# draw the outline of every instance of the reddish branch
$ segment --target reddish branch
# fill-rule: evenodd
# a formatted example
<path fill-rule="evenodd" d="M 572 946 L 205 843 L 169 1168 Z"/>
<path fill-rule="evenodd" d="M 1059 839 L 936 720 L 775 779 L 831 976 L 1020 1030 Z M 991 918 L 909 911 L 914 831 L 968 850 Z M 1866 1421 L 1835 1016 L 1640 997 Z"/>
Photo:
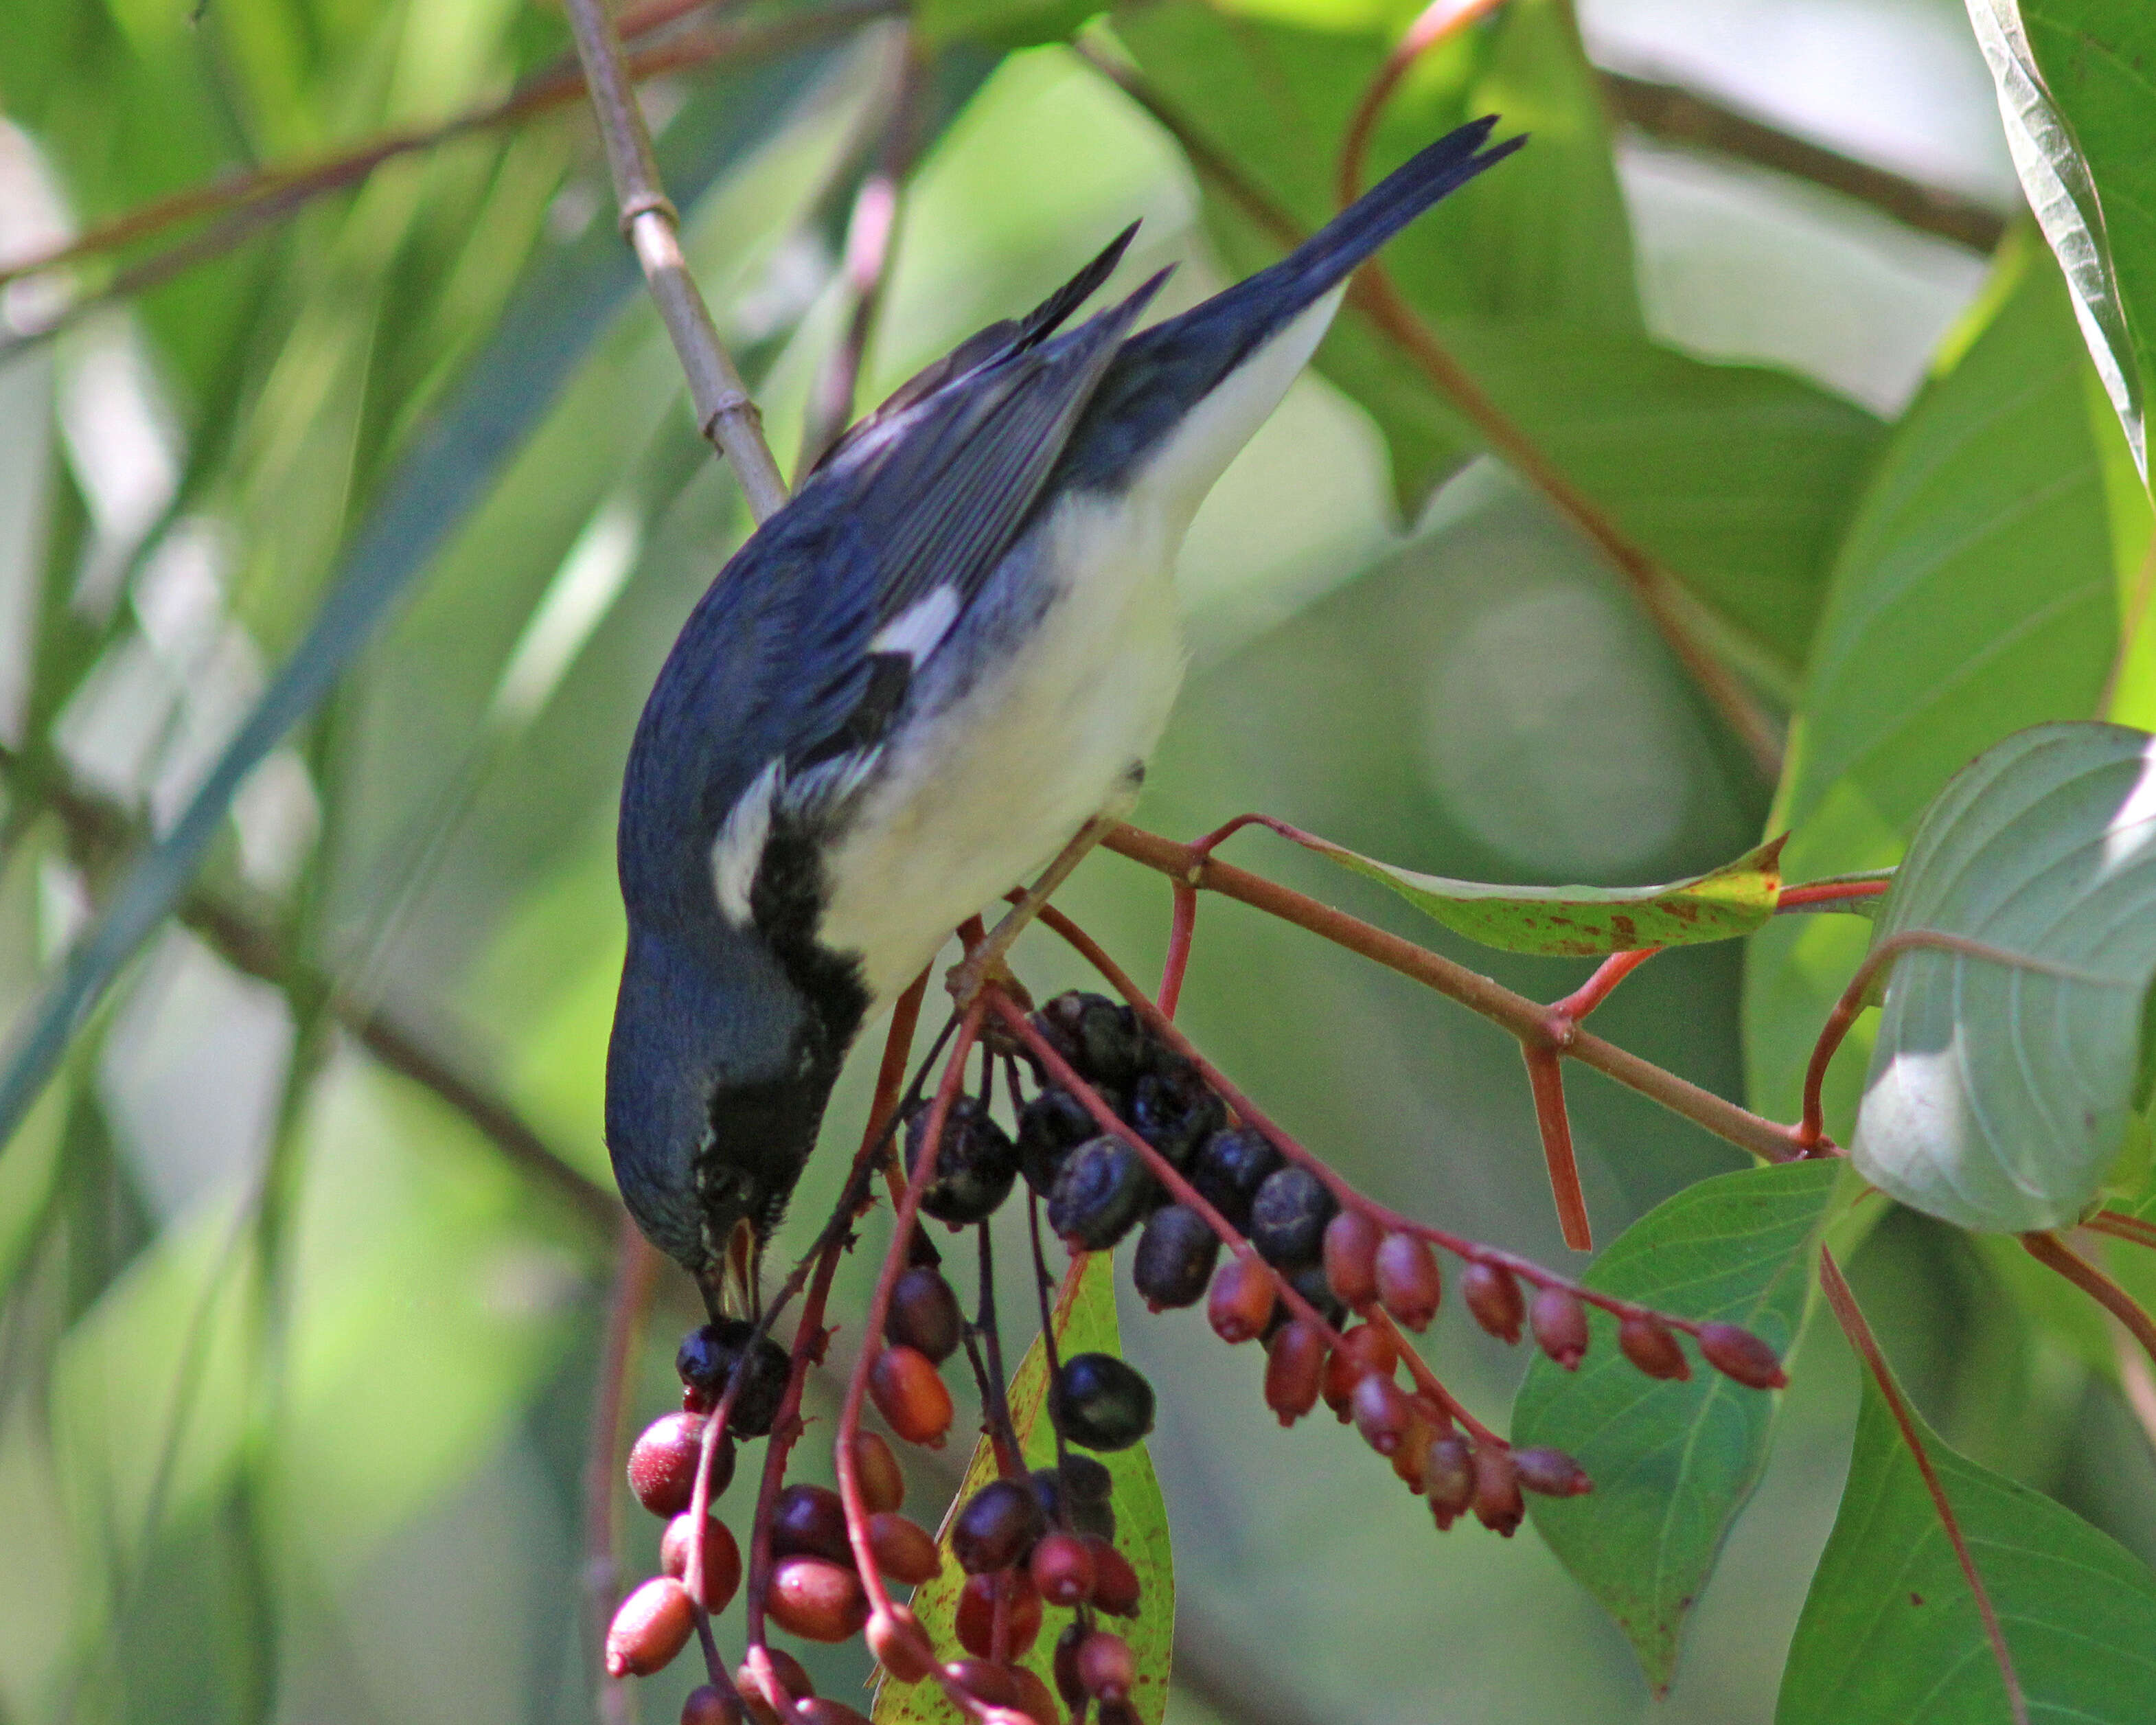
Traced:
<path fill-rule="evenodd" d="M 1830 1252 L 1822 1250 L 1820 1263 L 1820 1284 L 1845 1335 L 1862 1358 L 1897 1425 L 1972 1594 L 2016 1725 L 2030 1725 L 2028 1706 L 1998 1615 L 1916 1422 L 1871 1331 Z"/>
<path fill-rule="evenodd" d="M 2083 1291 L 2118 1319 L 2146 1352 L 2153 1363 L 2156 1363 L 2156 1321 L 2125 1289 L 2097 1266 L 2071 1250 L 2055 1232 L 2031 1232 L 2020 1236 L 2022 1245 L 2031 1255 Z"/>
<path fill-rule="evenodd" d="M 585 1583 L 593 1649 L 600 1648 L 620 1596 L 616 1512 L 621 1484 L 620 1459 L 628 1382 L 656 1284 L 660 1257 L 625 1214 L 619 1223 L 616 1262 L 593 1408 L 584 1479 Z M 594 1657 L 593 1666 L 599 1673 L 597 1705 L 603 1725 L 628 1725 L 634 1715 L 625 1684 L 606 1672 L 603 1659 Z"/>

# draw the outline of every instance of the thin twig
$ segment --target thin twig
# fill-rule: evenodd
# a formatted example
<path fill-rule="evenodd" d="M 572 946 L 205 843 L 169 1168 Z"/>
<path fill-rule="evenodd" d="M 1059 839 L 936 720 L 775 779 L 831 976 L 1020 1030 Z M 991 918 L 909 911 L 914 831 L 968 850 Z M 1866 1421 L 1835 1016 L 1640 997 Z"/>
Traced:
<path fill-rule="evenodd" d="M 1905 225 L 1989 255 L 2003 239 L 2009 218 L 1999 211 L 1948 190 L 1915 181 L 1799 138 L 1685 87 L 1604 71 L 1600 75 L 1604 98 L 1618 119 L 1658 141 L 1704 148 L 1807 181 L 1865 203 Z"/>
<path fill-rule="evenodd" d="M 584 1483 L 585 1589 L 597 1688 L 597 1708 L 603 1725 L 630 1725 L 636 1717 L 634 1694 L 627 1683 L 608 1674 L 601 1650 L 620 1596 L 617 1512 L 622 1477 L 619 1468 L 629 1380 L 656 1283 L 659 1256 L 631 1220 L 623 1216 L 588 1439 Z"/>
<path fill-rule="evenodd" d="M 787 501 L 787 488 L 762 433 L 759 413 L 718 337 L 714 323 L 680 248 L 678 213 L 663 191 L 647 128 L 626 69 L 613 21 L 603 0 L 567 0 L 567 10 L 606 153 L 621 221 L 685 375 L 700 429 L 730 462 L 757 521 L 767 520 Z"/>
<path fill-rule="evenodd" d="M 2152 1361 L 2156 1363 L 2156 1320 L 2120 1285 L 2094 1264 L 2076 1252 L 2055 1232 L 2041 1231 L 2022 1234 L 2020 1242 L 2031 1256 L 2074 1284 L 2104 1307 L 2135 1338 Z"/>
<path fill-rule="evenodd" d="M 1779 776 L 1782 743 L 1778 726 L 1747 687 L 1702 642 L 1686 614 L 1691 601 L 1676 579 L 1642 547 L 1634 543 L 1480 385 L 1395 290 L 1374 260 L 1352 278 L 1347 300 L 1419 369 L 1436 390 L 1475 425 L 1490 447 L 1540 490 L 1630 584 L 1640 605 L 1671 653 L 1750 753 L 1762 776 L 1771 782 Z M 1147 111 L 1175 139 L 1201 177 L 1210 181 L 1276 242 L 1290 249 L 1308 237 L 1301 223 L 1204 137 L 1134 69 L 1082 39 L 1075 49 Z"/>
<path fill-rule="evenodd" d="M 1126 824 L 1115 828 L 1103 841 L 1104 848 L 1199 890 L 1215 891 L 1279 918 L 1428 986 L 1527 1042 L 1548 1037 L 1548 1009 L 1449 958 L 1245 870 L 1204 856 L 1190 847 Z M 1584 1029 L 1574 1029 L 1559 1050 L 1752 1154 L 1773 1161 L 1788 1161 L 1796 1153 L 1790 1131 Z"/>
<path fill-rule="evenodd" d="M 1820 1263 L 1820 1285 L 1845 1333 L 1863 1360 L 1895 1420 L 1970 1589 L 2005 1689 L 2015 1725 L 2030 1725 L 2028 1706 L 2000 1621 L 1912 1414 L 1856 1300 L 1830 1252 L 1822 1249 Z"/>
<path fill-rule="evenodd" d="M 1422 55 L 1495 9 L 1503 0 L 1432 0 L 1411 24 L 1367 85 L 1343 134 L 1336 174 L 1336 197 L 1343 209 L 1359 195 L 1368 144 L 1379 116 L 1401 80 Z"/>

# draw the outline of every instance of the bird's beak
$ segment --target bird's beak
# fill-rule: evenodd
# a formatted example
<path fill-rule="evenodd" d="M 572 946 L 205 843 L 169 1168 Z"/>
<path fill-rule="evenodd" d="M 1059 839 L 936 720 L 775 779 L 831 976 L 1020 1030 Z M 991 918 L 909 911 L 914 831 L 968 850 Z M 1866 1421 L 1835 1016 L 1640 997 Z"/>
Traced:
<path fill-rule="evenodd" d="M 759 1315 L 761 1245 L 751 1224 L 745 1218 L 736 1224 L 729 1237 L 725 1255 L 725 1283 L 732 1291 L 741 1315 L 752 1321 Z"/>

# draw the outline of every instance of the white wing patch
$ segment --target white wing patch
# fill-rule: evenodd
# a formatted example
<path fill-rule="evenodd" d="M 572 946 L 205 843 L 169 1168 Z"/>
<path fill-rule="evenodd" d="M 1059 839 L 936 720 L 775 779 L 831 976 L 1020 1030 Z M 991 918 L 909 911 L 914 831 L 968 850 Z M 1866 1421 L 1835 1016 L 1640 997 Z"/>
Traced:
<path fill-rule="evenodd" d="M 947 583 L 937 587 L 897 616 L 876 634 L 870 644 L 870 651 L 904 653 L 917 667 L 940 642 L 957 616 L 960 607 L 957 590 Z"/>
<path fill-rule="evenodd" d="M 751 920 L 751 893 L 770 829 L 773 798 L 778 789 L 780 763 L 774 760 L 752 781 L 729 811 L 714 842 L 711 859 L 715 893 L 721 914 L 737 927 L 746 927 Z"/>

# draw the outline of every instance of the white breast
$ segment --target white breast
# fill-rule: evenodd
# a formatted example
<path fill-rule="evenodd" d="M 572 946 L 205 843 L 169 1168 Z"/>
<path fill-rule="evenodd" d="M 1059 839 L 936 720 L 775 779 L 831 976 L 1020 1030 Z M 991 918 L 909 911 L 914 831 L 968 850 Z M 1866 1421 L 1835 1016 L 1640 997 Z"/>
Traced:
<path fill-rule="evenodd" d="M 1008 572 L 1054 596 L 1035 628 L 993 660 L 994 668 L 929 721 L 906 728 L 824 865 L 829 899 L 818 935 L 823 946 L 860 954 L 867 986 L 880 1000 L 896 992 L 927 963 L 958 922 L 984 909 L 1046 862 L 1093 816 L 1115 806 L 1164 729 L 1185 665 L 1171 576 L 1174 559 L 1199 502 L 1275 407 L 1319 341 L 1341 297 L 1337 290 L 1305 311 L 1191 412 L 1123 495 L 1074 494 L 1027 536 Z"/>

